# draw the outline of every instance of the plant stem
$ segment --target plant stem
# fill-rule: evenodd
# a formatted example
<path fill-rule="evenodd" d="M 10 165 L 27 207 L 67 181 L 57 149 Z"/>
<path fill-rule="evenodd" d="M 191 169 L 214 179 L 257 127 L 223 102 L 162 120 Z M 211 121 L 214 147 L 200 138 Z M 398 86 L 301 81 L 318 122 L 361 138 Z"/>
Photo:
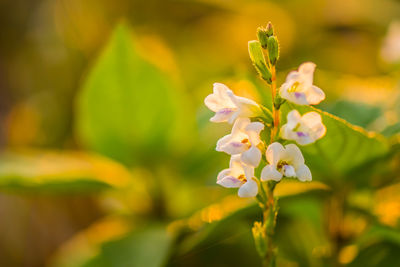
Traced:
<path fill-rule="evenodd" d="M 263 222 L 265 226 L 266 232 L 266 238 L 268 243 L 268 248 L 267 252 L 263 261 L 263 265 L 265 266 L 271 267 L 275 266 L 275 257 L 276 259 L 275 251 L 275 247 L 273 242 L 273 238 L 275 230 L 277 212 L 275 200 L 274 195 L 273 195 L 276 182 L 272 181 L 268 183 L 266 192 L 267 196 L 267 202 L 264 209 L 263 214 Z"/>
<path fill-rule="evenodd" d="M 274 105 L 277 93 L 276 82 L 276 70 L 274 65 L 271 65 L 271 76 L 272 74 L 271 83 L 271 90 L 273 105 L 272 104 L 273 122 L 273 127 L 271 130 L 271 143 L 274 142 L 275 139 L 278 132 L 280 121 L 279 109 L 276 108 L 275 105 Z"/>

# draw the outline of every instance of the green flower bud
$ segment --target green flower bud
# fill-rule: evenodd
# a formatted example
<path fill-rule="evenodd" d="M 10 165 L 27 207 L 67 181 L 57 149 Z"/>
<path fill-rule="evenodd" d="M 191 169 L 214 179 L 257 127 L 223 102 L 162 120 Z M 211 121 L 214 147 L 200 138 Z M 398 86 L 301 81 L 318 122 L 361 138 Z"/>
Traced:
<path fill-rule="evenodd" d="M 279 46 L 277 38 L 275 36 L 271 36 L 268 38 L 267 45 L 268 52 L 270 63 L 274 66 L 279 58 Z"/>
<path fill-rule="evenodd" d="M 255 246 L 257 251 L 261 258 L 264 258 L 268 250 L 268 248 L 266 236 L 266 230 L 262 223 L 260 222 L 254 222 L 254 225 L 252 229 L 253 237 L 255 242 Z"/>
<path fill-rule="evenodd" d="M 257 36 L 260 43 L 263 49 L 266 49 L 267 47 L 267 42 L 269 35 L 267 33 L 267 29 L 262 27 L 258 27 L 260 28 L 257 28 Z"/>
<path fill-rule="evenodd" d="M 273 36 L 274 34 L 273 26 L 271 22 L 268 22 L 266 29 L 266 33 L 268 37 Z"/>
<path fill-rule="evenodd" d="M 258 41 L 249 41 L 248 46 L 250 58 L 257 71 L 260 75 L 262 79 L 263 79 L 269 83 L 271 83 L 271 79 L 272 75 L 267 66 L 260 42 Z"/>

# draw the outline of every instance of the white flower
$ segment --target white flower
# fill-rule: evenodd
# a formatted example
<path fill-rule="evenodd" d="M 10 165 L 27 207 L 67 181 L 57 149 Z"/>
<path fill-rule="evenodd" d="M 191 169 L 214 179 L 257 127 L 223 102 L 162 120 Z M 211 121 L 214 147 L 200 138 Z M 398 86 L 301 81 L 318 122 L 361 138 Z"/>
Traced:
<path fill-rule="evenodd" d="M 311 173 L 309 169 L 304 163 L 304 158 L 300 150 L 296 145 L 292 144 L 286 145 L 284 148 L 279 142 L 274 142 L 267 148 L 266 155 L 267 160 L 269 164 L 262 171 L 261 176 L 261 180 L 264 181 L 271 180 L 280 181 L 283 176 L 288 177 L 297 177 L 301 181 L 311 181 L 312 177 Z"/>
<path fill-rule="evenodd" d="M 213 94 L 208 95 L 205 99 L 205 105 L 212 111 L 216 113 L 209 121 L 216 122 L 226 122 L 233 123 L 237 118 L 242 117 L 254 117 L 261 114 L 261 110 L 259 106 L 255 101 L 242 97 L 236 96 L 228 87 L 223 84 L 219 83 L 214 83 Z"/>
<path fill-rule="evenodd" d="M 240 154 L 240 158 L 244 163 L 254 167 L 258 166 L 262 156 L 260 149 L 257 147 L 261 142 L 259 134 L 264 129 L 264 125 L 259 122 L 252 122 L 247 118 L 240 118 L 235 121 L 233 126 L 231 134 L 225 136 L 218 140 L 216 150 L 222 152 L 232 155 L 236 155 Z"/>
<path fill-rule="evenodd" d="M 319 103 L 325 99 L 325 95 L 323 91 L 319 88 L 313 85 L 313 75 L 316 65 L 311 62 L 307 62 L 300 65 L 298 71 L 291 71 L 288 75 L 285 82 L 280 89 L 280 93 L 281 97 L 287 100 L 296 104 L 303 105 L 314 105 Z"/>
<path fill-rule="evenodd" d="M 230 164 L 230 168 L 223 170 L 218 174 L 217 183 L 224 187 L 229 188 L 239 188 L 238 193 L 239 197 L 253 197 L 257 195 L 258 191 L 258 185 L 254 178 L 254 168 L 249 166 L 242 163 L 239 155 L 235 155 L 231 157 Z"/>
<path fill-rule="evenodd" d="M 299 145 L 306 145 L 314 142 L 324 136 L 326 132 L 326 128 L 322 122 L 321 115 L 316 112 L 309 112 L 301 116 L 297 110 L 293 110 L 288 113 L 287 118 L 287 123 L 281 127 L 281 135 L 283 139 L 292 140 L 296 141 Z"/>

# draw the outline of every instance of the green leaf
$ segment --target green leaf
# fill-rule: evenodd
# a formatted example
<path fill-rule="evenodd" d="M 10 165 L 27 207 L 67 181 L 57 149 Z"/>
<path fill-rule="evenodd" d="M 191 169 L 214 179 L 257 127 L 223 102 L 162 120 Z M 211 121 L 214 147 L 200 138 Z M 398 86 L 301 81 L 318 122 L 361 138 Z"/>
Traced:
<path fill-rule="evenodd" d="M 384 242 L 380 242 L 374 243 L 360 251 L 355 259 L 349 264 L 347 266 L 355 267 L 362 266 L 368 267 L 383 266 L 400 266 L 400 258 L 399 251 L 400 247 L 396 244 L 391 242 L 387 242 L 383 241 Z"/>
<path fill-rule="evenodd" d="M 344 119 L 350 123 L 356 125 L 363 127 L 367 127 L 369 125 L 382 115 L 382 111 L 379 107 L 375 106 L 367 105 L 367 104 L 348 101 L 341 100 L 336 102 L 326 110 L 330 113 Z"/>
<path fill-rule="evenodd" d="M 97 267 L 99 262 L 103 263 L 106 266 L 115 266 L 138 267 L 144 266 L 149 267 L 156 267 L 163 266 L 165 263 L 171 243 L 171 239 L 164 227 L 149 227 L 142 229 L 137 229 L 120 239 L 108 242 L 102 245 L 100 254 L 89 262 L 84 265 L 86 267 Z"/>
<path fill-rule="evenodd" d="M 321 114 L 323 122 L 327 128 L 327 132 L 324 137 L 313 144 L 301 147 L 301 148 L 312 171 L 318 171 L 319 175 L 317 179 L 329 179 L 334 180 L 341 177 L 345 177 L 348 172 L 364 163 L 383 156 L 390 151 L 388 141 L 382 135 L 372 132 L 368 132 L 360 127 L 352 125 L 344 120 L 328 113 L 309 106 L 299 106 L 287 103 L 282 106 L 282 124 L 286 123 L 286 115 L 291 109 L 296 109 L 302 114 L 307 112 L 314 111 Z"/>
<path fill-rule="evenodd" d="M 187 117 L 192 115 L 189 104 L 184 101 L 182 92 L 178 92 L 166 74 L 140 56 L 137 52 L 137 47 L 127 26 L 119 25 L 115 30 L 109 42 L 101 54 L 96 63 L 89 73 L 78 96 L 76 115 L 76 128 L 79 139 L 85 147 L 118 160 L 127 164 L 140 160 L 147 163 L 156 156 L 161 157 L 163 152 L 170 146 L 174 146 L 175 151 L 184 147 L 185 141 L 189 139 L 192 135 L 188 133 L 194 119 Z M 153 53 L 144 47 L 144 52 Z"/>
<path fill-rule="evenodd" d="M 382 132 L 383 135 L 387 137 L 390 137 L 395 135 L 399 133 L 400 133 L 400 123 L 396 123 L 394 124 L 389 126 L 385 128 Z"/>
<path fill-rule="evenodd" d="M 124 217 L 117 216 L 102 219 L 76 235 L 61 246 L 50 261 L 49 267 L 103 267 L 115 266 L 138 267 L 146 266 L 151 267 L 158 267 L 164 265 L 168 256 L 169 250 L 172 243 L 172 238 L 167 232 L 164 226 L 158 225 L 144 226 L 146 227 L 135 226 L 130 219 Z"/>
<path fill-rule="evenodd" d="M 97 155 L 80 152 L 73 152 L 39 151 L 32 150 L 23 152 L 5 152 L 0 155 L 0 190 L 30 192 L 63 193 L 80 192 L 92 192 L 106 189 L 123 187 L 128 186 L 131 181 L 131 176 L 128 170 L 120 164 L 109 159 Z"/>
<path fill-rule="evenodd" d="M 230 195 L 219 202 L 203 209 L 196 213 L 188 219 L 179 221 L 180 226 L 188 224 L 189 229 L 191 224 L 195 225 L 201 230 L 192 236 L 188 236 L 180 245 L 180 253 L 183 254 L 193 250 L 199 249 L 219 240 L 225 239 L 232 234 L 232 229 L 236 228 L 241 221 L 246 220 L 250 218 L 248 227 L 240 229 L 240 234 L 248 231 L 251 238 L 250 230 L 254 220 L 261 216 L 262 212 L 257 203 L 248 199 L 239 198 L 235 195 Z M 314 182 L 304 183 L 293 180 L 287 180 L 279 183 L 275 189 L 275 196 L 279 198 L 279 201 L 288 199 L 304 195 L 318 194 L 322 192 L 327 192 L 330 188 L 319 182 Z"/>

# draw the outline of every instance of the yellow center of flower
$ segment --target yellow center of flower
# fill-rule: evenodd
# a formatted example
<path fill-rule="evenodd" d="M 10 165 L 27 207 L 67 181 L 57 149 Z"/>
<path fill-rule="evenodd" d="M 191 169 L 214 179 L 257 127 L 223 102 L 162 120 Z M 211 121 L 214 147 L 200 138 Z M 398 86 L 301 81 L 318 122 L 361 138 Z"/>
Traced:
<path fill-rule="evenodd" d="M 282 169 L 285 165 L 289 165 L 289 163 L 285 161 L 279 161 L 277 165 L 277 170 L 279 171 L 283 170 Z"/>
<path fill-rule="evenodd" d="M 247 180 L 244 174 L 241 174 L 238 178 L 242 183 L 246 183 L 247 181 Z"/>
<path fill-rule="evenodd" d="M 299 122 L 293 129 L 293 131 L 298 131 L 298 130 L 300 127 L 301 126 Z"/>
<path fill-rule="evenodd" d="M 300 83 L 299 82 L 295 82 L 288 90 L 288 92 L 296 92 L 298 88 L 300 85 Z"/>
<path fill-rule="evenodd" d="M 241 143 L 245 145 L 249 148 L 250 148 L 251 144 L 249 140 L 249 139 L 246 138 L 242 140 Z"/>

